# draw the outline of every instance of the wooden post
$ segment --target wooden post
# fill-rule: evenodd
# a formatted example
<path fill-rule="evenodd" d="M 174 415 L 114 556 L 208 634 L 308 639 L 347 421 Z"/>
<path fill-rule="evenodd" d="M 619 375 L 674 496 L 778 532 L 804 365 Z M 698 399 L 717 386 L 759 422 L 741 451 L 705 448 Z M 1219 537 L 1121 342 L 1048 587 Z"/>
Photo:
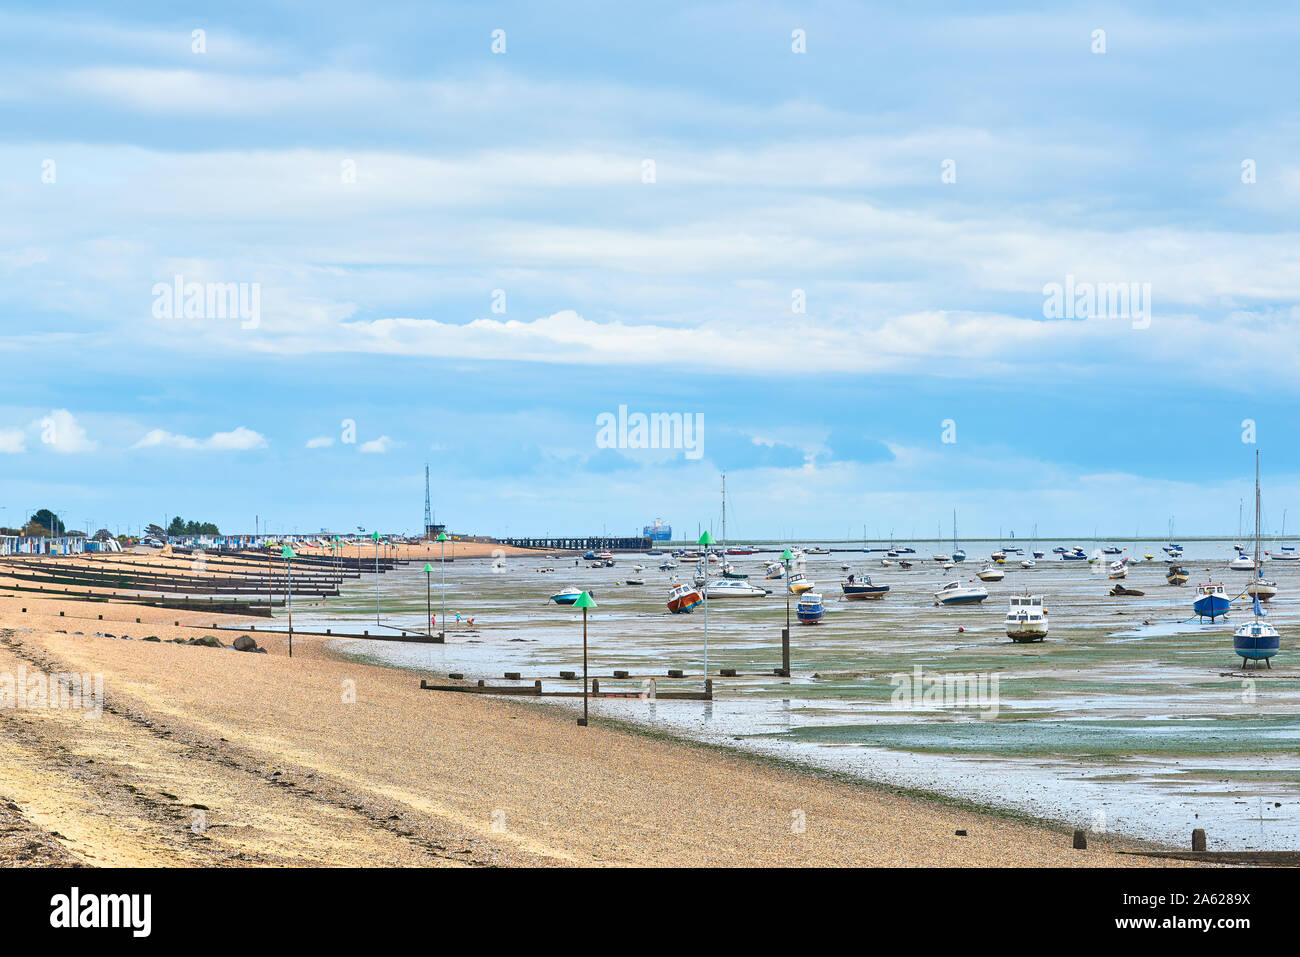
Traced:
<path fill-rule="evenodd" d="M 578 720 L 577 724 L 584 727 L 588 725 L 588 658 L 587 635 L 587 622 L 588 612 L 586 607 L 583 607 L 583 678 L 584 682 L 583 697 L 583 717 Z"/>
<path fill-rule="evenodd" d="M 1195 828 L 1192 833 L 1192 848 L 1193 852 L 1206 852 L 1206 834 L 1203 828 Z"/>
<path fill-rule="evenodd" d="M 286 558 L 286 574 L 287 594 L 288 616 L 288 657 L 292 658 L 293 631 L 292 608 L 292 599 L 291 568 L 290 561 Z"/>
<path fill-rule="evenodd" d="M 1076 829 L 1073 836 L 1073 849 L 1083 850 L 1087 848 L 1087 840 L 1085 831 Z"/>

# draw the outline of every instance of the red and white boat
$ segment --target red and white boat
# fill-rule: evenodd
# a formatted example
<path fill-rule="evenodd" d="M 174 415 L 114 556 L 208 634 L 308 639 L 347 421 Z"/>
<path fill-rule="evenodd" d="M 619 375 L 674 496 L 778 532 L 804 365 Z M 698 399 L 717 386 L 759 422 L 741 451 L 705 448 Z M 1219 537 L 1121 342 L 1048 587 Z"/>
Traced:
<path fill-rule="evenodd" d="M 695 587 L 684 584 L 678 584 L 672 588 L 667 604 L 669 611 L 675 614 L 689 613 L 703 601 L 702 595 Z"/>

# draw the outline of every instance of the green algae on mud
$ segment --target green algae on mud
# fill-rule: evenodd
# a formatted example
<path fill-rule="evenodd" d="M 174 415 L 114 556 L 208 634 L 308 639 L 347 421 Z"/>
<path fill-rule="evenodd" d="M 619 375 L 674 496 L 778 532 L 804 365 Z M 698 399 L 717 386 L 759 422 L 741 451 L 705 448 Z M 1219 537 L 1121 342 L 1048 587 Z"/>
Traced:
<path fill-rule="evenodd" d="M 922 752 L 973 755 L 1043 757 L 1069 757 L 1077 760 L 1110 759 L 1138 754 L 1156 756 L 1246 755 L 1264 753 L 1294 753 L 1300 750 L 1300 716 L 1238 716 L 1218 715 L 1211 718 L 1158 719 L 1130 722 L 1107 720 L 979 720 L 973 707 L 969 719 L 899 724 L 860 724 L 812 726 L 749 736 L 828 744 L 855 744 Z"/>

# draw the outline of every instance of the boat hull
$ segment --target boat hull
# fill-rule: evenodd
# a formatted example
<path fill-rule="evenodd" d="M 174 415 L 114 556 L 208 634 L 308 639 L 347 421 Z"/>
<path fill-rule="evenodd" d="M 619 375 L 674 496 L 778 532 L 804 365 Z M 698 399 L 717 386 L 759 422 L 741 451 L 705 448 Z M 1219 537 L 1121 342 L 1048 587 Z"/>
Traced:
<path fill-rule="evenodd" d="M 937 600 L 939 604 L 947 606 L 952 605 L 978 604 L 985 600 L 988 595 L 964 595 L 945 599 L 941 598 Z"/>
<path fill-rule="evenodd" d="M 693 591 L 686 595 L 673 598 L 668 601 L 668 608 L 671 613 L 676 614 L 682 614 L 689 613 L 702 603 L 703 599 L 698 592 Z"/>
<path fill-rule="evenodd" d="M 1020 643 L 1027 643 L 1044 640 L 1048 632 L 1048 627 L 1046 623 L 1035 623 L 1025 622 L 1014 625 L 1008 625 L 1007 632 L 1009 638 Z"/>
<path fill-rule="evenodd" d="M 1204 595 L 1193 601 L 1193 610 L 1199 617 L 1221 617 L 1229 613 L 1230 603 L 1226 597 L 1219 595 Z"/>
<path fill-rule="evenodd" d="M 842 586 L 845 601 L 882 600 L 890 590 L 890 586 L 865 586 L 846 585 Z"/>
<path fill-rule="evenodd" d="M 1277 655 L 1280 650 L 1280 636 L 1275 633 L 1262 635 L 1244 634 L 1234 635 L 1234 653 L 1246 660 L 1267 660 Z"/>

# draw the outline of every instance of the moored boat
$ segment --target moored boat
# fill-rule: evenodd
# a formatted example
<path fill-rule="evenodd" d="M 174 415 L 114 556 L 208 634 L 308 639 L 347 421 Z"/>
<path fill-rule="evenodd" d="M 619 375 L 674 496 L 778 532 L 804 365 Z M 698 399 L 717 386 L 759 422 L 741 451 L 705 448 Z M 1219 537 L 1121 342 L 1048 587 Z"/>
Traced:
<path fill-rule="evenodd" d="M 819 623 L 825 616 L 825 608 L 820 595 L 809 591 L 801 596 L 796 606 L 796 614 L 800 624 L 811 625 Z"/>
<path fill-rule="evenodd" d="M 702 603 L 703 598 L 699 591 L 693 587 L 683 584 L 678 584 L 672 588 L 667 604 L 669 611 L 675 614 L 689 613 L 697 606 Z"/>
<path fill-rule="evenodd" d="M 814 582 L 807 581 L 802 573 L 798 572 L 794 572 L 789 576 L 788 587 L 791 594 L 800 595 L 811 590 L 816 587 Z"/>
<path fill-rule="evenodd" d="M 1194 613 L 1203 618 L 1210 617 L 1212 621 L 1227 614 L 1231 603 L 1227 596 L 1225 586 L 1220 583 L 1206 583 L 1196 586 L 1193 608 Z"/>
<path fill-rule="evenodd" d="M 983 581 L 1002 581 L 1005 576 L 1005 572 L 1000 568 L 993 565 L 990 565 L 983 568 L 976 573 L 979 578 Z"/>
<path fill-rule="evenodd" d="M 1256 597 L 1261 601 L 1269 601 L 1278 594 L 1277 581 L 1266 579 L 1261 574 L 1246 587 L 1246 594 Z"/>
<path fill-rule="evenodd" d="M 704 586 L 707 596 L 712 599 L 735 598 L 749 598 L 762 597 L 769 593 L 765 589 L 745 581 L 730 579 L 712 579 Z"/>
<path fill-rule="evenodd" d="M 959 581 L 953 581 L 946 584 L 938 591 L 934 595 L 937 604 L 944 605 L 971 604 L 982 602 L 989 596 L 987 590 L 972 583 L 964 584 Z"/>
<path fill-rule="evenodd" d="M 1280 652 L 1280 636 L 1275 627 L 1263 619 L 1268 616 L 1260 604 L 1264 597 L 1262 593 L 1266 586 L 1271 586 L 1275 595 L 1276 585 L 1262 579 L 1262 573 L 1256 571 L 1252 576 L 1252 581 L 1247 590 L 1253 592 L 1252 598 L 1253 620 L 1238 627 L 1234 633 L 1234 653 L 1242 658 L 1244 668 L 1255 662 L 1264 661 L 1267 667 L 1271 668 L 1271 659 Z M 1255 505 L 1254 565 L 1258 569 L 1260 550 L 1260 511 L 1259 450 L 1255 451 Z"/>
<path fill-rule="evenodd" d="M 852 601 L 883 599 L 890 589 L 888 585 L 874 585 L 869 576 L 858 576 L 850 575 L 842 585 L 842 589 L 845 600 Z"/>
<path fill-rule="evenodd" d="M 1184 585 L 1189 579 L 1189 572 L 1180 565 L 1175 564 L 1170 566 L 1166 573 L 1166 580 L 1168 584 L 1178 586 Z"/>
<path fill-rule="evenodd" d="M 582 595 L 582 590 L 573 586 L 569 586 L 552 596 L 551 600 L 560 605 L 571 605 Z"/>
<path fill-rule="evenodd" d="M 1022 595 L 1011 597 L 1008 612 L 1005 620 L 1007 635 L 1015 641 L 1025 643 L 1044 640 L 1048 632 L 1048 615 L 1041 596 Z"/>

